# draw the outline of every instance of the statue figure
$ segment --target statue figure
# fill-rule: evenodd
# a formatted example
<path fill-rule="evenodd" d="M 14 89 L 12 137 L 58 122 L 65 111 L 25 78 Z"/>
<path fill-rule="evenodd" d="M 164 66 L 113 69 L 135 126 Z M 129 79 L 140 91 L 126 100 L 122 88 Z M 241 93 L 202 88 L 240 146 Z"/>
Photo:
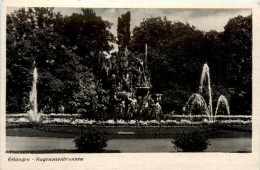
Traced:
<path fill-rule="evenodd" d="M 129 89 L 130 91 L 129 83 L 130 85 L 129 78 L 129 74 L 126 72 L 125 71 L 122 75 L 122 90 L 128 91 Z"/>
<path fill-rule="evenodd" d="M 152 103 L 153 107 L 153 114 L 157 120 L 160 120 L 162 113 L 163 113 L 162 110 L 160 103 L 162 94 L 155 94 L 151 97 L 153 97 L 154 103 L 153 105 Z"/>
<path fill-rule="evenodd" d="M 136 115 L 136 108 L 137 100 L 135 98 L 131 98 L 128 93 L 125 103 L 125 112 L 127 120 L 128 120 L 134 116 L 135 113 Z"/>
<path fill-rule="evenodd" d="M 136 66 L 135 70 L 138 74 L 138 85 L 141 86 L 145 84 L 146 80 L 144 65 L 144 64 L 143 60 L 138 58 L 134 56 L 133 58 L 135 59 L 136 64 L 137 68 Z"/>

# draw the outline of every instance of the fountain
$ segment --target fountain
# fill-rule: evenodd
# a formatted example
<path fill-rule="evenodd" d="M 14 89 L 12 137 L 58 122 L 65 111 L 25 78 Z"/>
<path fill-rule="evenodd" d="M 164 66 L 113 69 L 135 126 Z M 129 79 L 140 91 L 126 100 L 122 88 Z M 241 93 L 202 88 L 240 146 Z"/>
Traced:
<path fill-rule="evenodd" d="M 192 94 L 189 98 L 188 101 L 184 107 L 183 109 L 185 112 L 187 109 L 191 117 L 192 111 L 194 108 L 195 104 L 196 104 L 201 108 L 203 108 L 208 117 L 208 118 L 211 122 L 212 118 L 212 117 L 210 113 L 209 107 L 208 107 L 206 102 L 204 98 L 199 94 L 197 93 Z"/>
<path fill-rule="evenodd" d="M 207 83 L 208 87 L 208 91 L 209 99 L 208 106 L 210 113 L 209 112 L 211 118 L 213 116 L 212 113 L 213 115 L 212 106 L 212 99 L 211 86 L 210 77 L 209 68 L 207 64 L 204 64 L 203 67 L 202 75 L 201 76 L 199 90 L 199 94 L 202 94 L 203 88 L 203 84 L 206 78 L 207 78 L 208 82 Z"/>
<path fill-rule="evenodd" d="M 37 96 L 37 81 L 38 75 L 36 65 L 34 60 L 33 80 L 32 92 L 31 90 L 30 94 L 30 110 L 28 111 L 30 119 L 35 122 L 39 122 L 40 120 L 41 114 L 38 113 Z"/>
<path fill-rule="evenodd" d="M 230 112 L 228 102 L 225 96 L 221 95 L 220 96 L 218 99 L 215 115 L 213 115 L 212 100 L 212 93 L 211 88 L 210 75 L 209 68 L 207 64 L 204 64 L 201 76 L 199 89 L 199 93 L 195 93 L 190 96 L 187 103 L 186 104 L 183 109 L 184 111 L 188 110 L 191 116 L 192 112 L 192 108 L 193 109 L 195 104 L 197 104 L 201 107 L 199 108 L 203 108 L 206 113 L 208 117 L 209 121 L 215 121 L 219 108 L 220 104 L 224 104 L 226 108 L 227 114 L 230 115 Z M 202 96 L 203 88 L 205 80 L 207 80 L 207 87 L 208 101 L 208 105 L 206 101 Z"/>
<path fill-rule="evenodd" d="M 217 113 L 219 109 L 220 104 L 222 104 L 223 103 L 226 109 L 228 115 L 230 115 L 229 105 L 227 100 L 225 96 L 221 95 L 220 95 L 218 99 L 217 105 L 215 113 L 215 118 L 217 115 Z"/>
<path fill-rule="evenodd" d="M 147 44 L 145 47 L 145 52 L 144 56 L 141 54 L 128 52 L 127 47 L 119 49 L 119 71 L 112 75 L 110 79 L 112 89 L 111 98 L 112 98 L 111 103 L 113 111 L 116 115 L 120 115 L 123 117 L 127 117 L 127 119 L 134 118 L 138 120 L 143 116 L 149 116 L 152 109 L 156 113 L 157 117 L 162 113 L 162 108 L 161 110 L 160 101 L 163 94 L 153 94 L 154 100 L 156 102 L 152 102 L 151 98 L 152 94 L 150 94 L 151 89 L 151 85 L 148 68 L 147 67 Z M 153 109 L 148 108 L 150 107 Z"/>

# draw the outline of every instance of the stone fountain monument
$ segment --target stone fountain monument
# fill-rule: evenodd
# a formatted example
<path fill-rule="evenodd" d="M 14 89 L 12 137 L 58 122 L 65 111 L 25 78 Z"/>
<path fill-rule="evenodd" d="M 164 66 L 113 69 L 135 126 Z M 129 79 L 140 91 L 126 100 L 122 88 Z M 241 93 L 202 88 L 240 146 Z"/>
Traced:
<path fill-rule="evenodd" d="M 154 117 L 158 117 L 159 113 L 163 113 L 160 104 L 160 100 L 162 95 L 158 94 L 154 95 L 150 94 L 151 85 L 149 76 L 149 72 L 147 66 L 147 44 L 145 47 L 145 55 L 134 53 L 130 54 L 127 47 L 121 49 L 118 54 L 118 61 L 117 65 L 118 69 L 111 77 L 111 83 L 113 80 L 113 93 L 111 93 L 111 97 L 114 102 L 114 109 L 118 108 L 116 109 L 121 113 L 117 113 L 117 115 L 122 115 L 120 116 L 128 120 L 132 118 L 139 119 L 145 114 L 144 111 L 148 106 L 158 111 L 154 111 L 158 115 Z M 152 96 L 156 96 L 153 102 L 149 102 L 152 100 Z M 116 68 L 116 66 L 112 66 L 112 68 Z M 117 63 L 113 61 L 112 63 Z"/>

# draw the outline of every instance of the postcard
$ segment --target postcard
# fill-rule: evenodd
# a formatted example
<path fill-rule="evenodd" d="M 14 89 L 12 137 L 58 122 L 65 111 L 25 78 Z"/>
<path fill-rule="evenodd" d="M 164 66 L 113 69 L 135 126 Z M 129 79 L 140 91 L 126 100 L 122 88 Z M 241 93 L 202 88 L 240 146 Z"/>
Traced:
<path fill-rule="evenodd" d="M 259 79 L 259 16 L 259 3 L 251 2 L 151 2 L 87 1 L 47 1 L 4 1 L 2 7 L 1 56 L 1 169 L 57 169 L 221 169 L 255 169 L 259 168 Z"/>

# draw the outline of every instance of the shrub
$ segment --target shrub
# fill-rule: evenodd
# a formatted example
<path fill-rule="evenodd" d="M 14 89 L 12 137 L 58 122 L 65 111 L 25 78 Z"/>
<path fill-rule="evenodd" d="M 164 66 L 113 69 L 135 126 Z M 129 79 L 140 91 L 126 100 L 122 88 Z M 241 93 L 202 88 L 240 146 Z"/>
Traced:
<path fill-rule="evenodd" d="M 102 152 L 104 147 L 108 146 L 107 145 L 107 140 L 106 136 L 102 133 L 94 129 L 90 129 L 90 130 L 74 139 L 74 142 L 76 147 L 79 152 L 85 152 L 89 153 Z"/>
<path fill-rule="evenodd" d="M 204 137 L 202 133 L 201 132 L 193 131 L 194 132 L 181 133 L 177 135 L 174 141 L 172 141 L 173 145 L 174 143 L 176 147 L 180 149 L 184 152 L 200 152 L 207 149 L 207 147 L 209 144 L 208 139 Z"/>

